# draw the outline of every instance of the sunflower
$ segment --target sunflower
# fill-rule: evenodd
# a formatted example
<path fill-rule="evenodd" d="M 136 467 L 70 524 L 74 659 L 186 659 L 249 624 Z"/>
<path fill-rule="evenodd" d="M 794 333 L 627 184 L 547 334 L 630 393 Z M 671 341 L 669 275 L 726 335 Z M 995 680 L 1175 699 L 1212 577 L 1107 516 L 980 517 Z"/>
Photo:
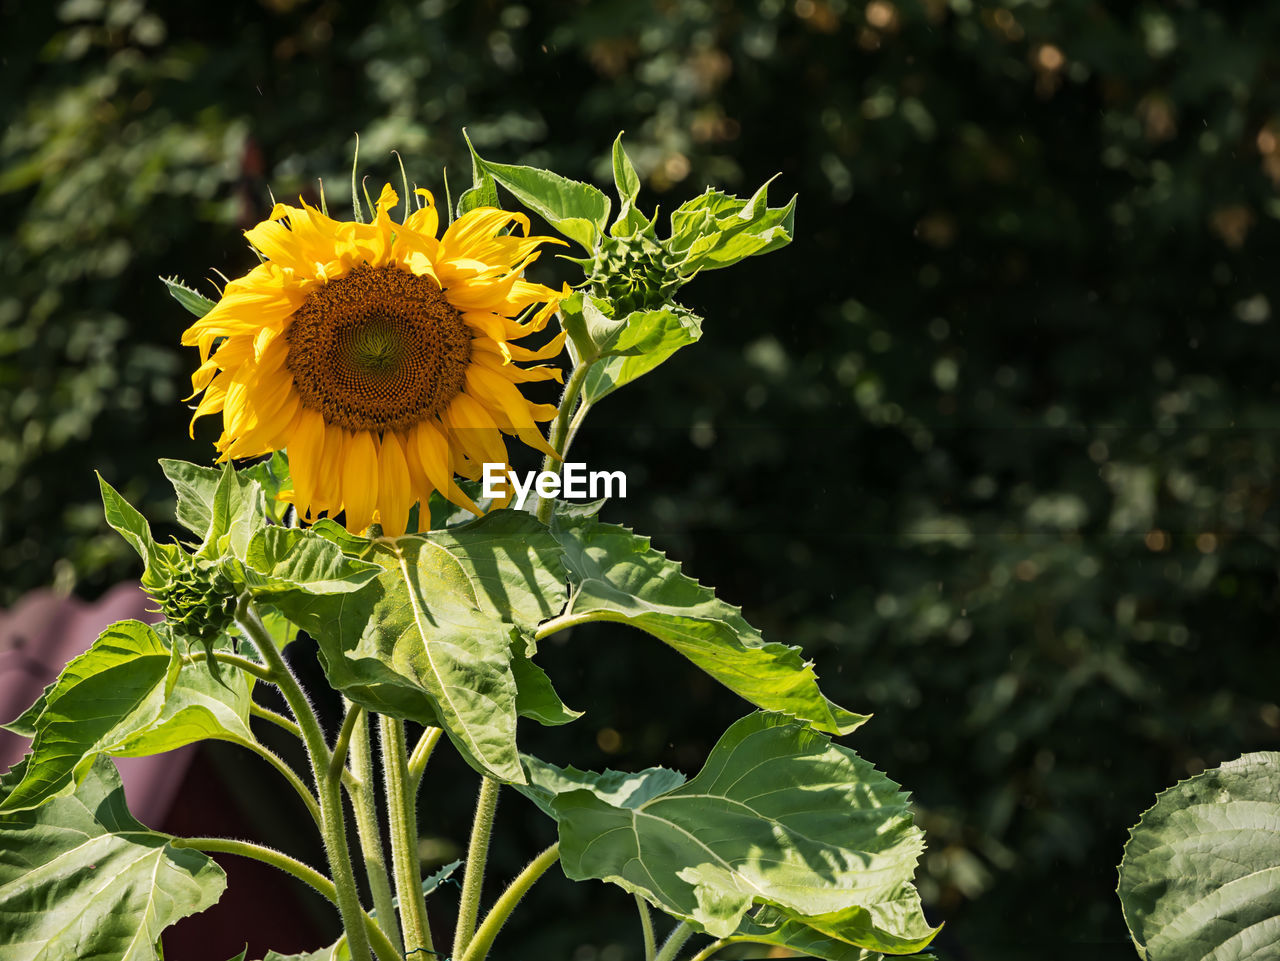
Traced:
<path fill-rule="evenodd" d="M 222 461 L 287 450 L 294 489 L 287 495 L 304 521 L 344 513 L 347 530 L 358 533 L 377 521 L 393 537 L 404 533 L 411 506 L 437 490 L 454 504 L 481 513 L 455 481 L 455 475 L 478 480 L 484 463 L 508 464 L 504 433 L 554 457 L 536 423 L 554 418 L 555 406 L 528 402 L 516 384 L 561 378 L 553 366 L 520 367 L 516 362 L 548 360 L 563 350 L 563 332 L 535 351 L 511 342 L 543 329 L 569 288 L 558 291 L 523 279 L 523 272 L 550 238 L 528 236 L 529 220 L 521 214 L 481 207 L 459 217 L 437 238 L 439 216 L 430 192 L 418 189 L 418 207 L 398 224 L 389 217 L 400 198 L 388 184 L 381 192 L 372 223 L 338 222 L 303 201 L 298 208 L 277 203 L 269 218 L 244 234 L 263 259 L 257 267 L 226 285 L 219 303 L 183 333 L 182 344 L 199 348 L 202 363 L 193 376 L 193 398 L 203 392 L 192 421 L 222 411 L 223 431 L 216 443 Z"/>

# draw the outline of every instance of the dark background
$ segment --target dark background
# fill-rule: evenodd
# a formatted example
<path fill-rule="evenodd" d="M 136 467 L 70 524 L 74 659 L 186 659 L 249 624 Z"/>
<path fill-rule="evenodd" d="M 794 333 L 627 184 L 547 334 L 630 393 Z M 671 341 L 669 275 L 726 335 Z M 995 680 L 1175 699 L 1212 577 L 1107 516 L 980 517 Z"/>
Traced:
<path fill-rule="evenodd" d="M 243 272 L 253 261 L 238 232 L 322 177 L 334 212 L 345 202 L 354 131 L 361 133 L 363 169 L 399 184 L 391 149 L 440 197 L 442 166 L 460 189 L 468 171 L 461 126 L 492 160 L 533 163 L 606 184 L 608 143 L 623 128 L 646 187 L 641 201 L 669 210 L 711 183 L 745 195 L 778 171 L 776 197 L 800 194 L 795 243 L 778 254 L 696 280 L 681 297 L 707 318 L 704 340 L 596 411 L 575 452 L 594 467 L 627 470 L 631 495 L 605 514 L 646 533 L 774 639 L 804 646 L 834 699 L 877 717 L 846 741 L 911 790 L 930 842 L 918 878 L 945 959 L 1131 957 L 1113 888 L 1126 830 L 1166 785 L 1243 752 L 1279 747 L 1275 482 L 1280 400 L 1273 308 L 1280 243 L 1280 5 L 1163 3 L 624 0 L 536 3 L 283 0 L 192 4 L 137 0 L 4 1 L 0 84 L 0 604 L 43 584 L 91 598 L 138 569 L 126 546 L 102 524 L 94 467 L 156 519 L 172 515 L 157 456 L 212 461 L 212 421 L 187 440 L 186 381 L 197 359 L 176 345 L 188 318 L 155 278 Z M 528 743 L 558 762 L 635 767 L 660 761 L 695 771 L 719 731 L 747 709 L 655 642 L 618 626 L 545 645 L 541 658 L 582 720 L 564 732 L 528 732 Z M 629 897 L 555 881 L 504 938 L 495 957 L 625 961 L 639 956 Z M 473 777 L 446 762 L 422 809 L 428 837 L 461 842 Z M 500 810 L 498 870 L 509 875 L 550 836 L 529 805 L 512 796 Z M 257 766 L 264 806 L 283 793 Z"/>

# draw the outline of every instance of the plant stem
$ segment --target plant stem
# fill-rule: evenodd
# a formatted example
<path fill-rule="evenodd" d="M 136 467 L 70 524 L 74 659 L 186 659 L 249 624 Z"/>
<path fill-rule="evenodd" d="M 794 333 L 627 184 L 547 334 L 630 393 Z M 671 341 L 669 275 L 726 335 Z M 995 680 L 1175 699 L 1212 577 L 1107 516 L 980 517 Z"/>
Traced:
<path fill-rule="evenodd" d="M 250 715 L 264 719 L 290 733 L 299 739 L 303 739 L 301 728 L 293 721 L 282 715 L 263 707 L 255 702 L 250 702 Z"/>
<path fill-rule="evenodd" d="M 635 899 L 640 917 L 643 939 L 645 961 L 654 961 L 656 946 L 651 914 L 648 903 L 641 895 L 636 894 Z"/>
<path fill-rule="evenodd" d="M 690 959 L 690 961 L 707 961 L 716 953 L 731 943 L 727 940 L 717 940 L 704 948 Z"/>
<path fill-rule="evenodd" d="M 328 764 L 327 777 L 331 780 L 340 780 L 342 772 L 345 766 L 353 733 L 359 720 L 364 714 L 364 708 L 359 705 L 352 704 L 347 701 L 343 724 L 335 741 L 334 747 Z"/>
<path fill-rule="evenodd" d="M 337 890 L 332 880 L 304 863 L 269 847 L 239 840 L 213 837 L 197 837 L 193 838 L 172 838 L 169 843 L 176 848 L 187 848 L 212 853 L 225 853 L 253 859 L 270 865 L 304 882 L 332 903 L 337 904 Z M 361 911 L 364 927 L 373 941 L 379 961 L 398 961 L 400 954 L 368 915 Z"/>
<path fill-rule="evenodd" d="M 687 922 L 682 922 L 674 928 L 655 957 L 655 961 L 674 961 L 679 950 L 694 933 L 693 927 Z"/>
<path fill-rule="evenodd" d="M 523 869 L 498 899 L 476 932 L 465 952 L 461 955 L 454 954 L 456 961 L 484 961 L 498 933 L 519 902 L 536 881 L 554 864 L 559 860 L 559 846 L 557 842 L 547 848 Z"/>
<path fill-rule="evenodd" d="M 234 742 L 258 755 L 274 767 L 288 782 L 303 802 L 318 827 L 322 827 L 321 813 L 315 795 L 306 786 L 294 770 L 281 758 L 265 746 L 255 740 L 243 739 Z"/>
<path fill-rule="evenodd" d="M 420 861 L 417 850 L 416 798 L 408 790 L 406 746 L 403 722 L 384 715 L 379 715 L 382 742 L 384 775 L 389 817 L 393 867 L 406 955 L 419 951 L 435 954 L 423 897 Z"/>
<path fill-rule="evenodd" d="M 438 741 L 443 733 L 443 729 L 436 727 L 427 727 L 412 751 L 408 763 L 408 773 L 411 795 L 416 796 L 427 764 Z"/>
<path fill-rule="evenodd" d="M 379 925 L 384 930 L 399 956 L 403 956 L 403 943 L 393 901 L 374 793 L 368 712 L 361 711 L 355 724 L 349 751 L 350 766 L 357 783 L 350 791 L 364 867 Z M 348 703 L 348 712 L 356 710 Z"/>
<path fill-rule="evenodd" d="M 347 843 L 340 779 L 327 776 L 331 756 L 318 720 L 305 693 L 287 665 L 257 613 L 249 594 L 245 593 L 238 599 L 236 621 L 272 674 L 271 680 L 278 686 L 300 727 L 310 760 L 320 803 L 321 831 L 336 890 L 336 901 L 347 937 L 352 961 L 369 961 L 370 949 Z"/>
<path fill-rule="evenodd" d="M 229 651 L 212 651 L 209 655 L 203 654 L 186 655 L 182 658 L 183 664 L 197 664 L 206 660 L 210 656 L 217 662 L 224 663 L 246 672 L 262 681 L 273 681 L 274 677 L 268 668 L 259 663 Z"/>
<path fill-rule="evenodd" d="M 452 951 L 453 958 L 461 958 L 465 956 L 475 930 L 479 909 L 490 837 L 501 786 L 499 782 L 487 777 L 482 777 L 468 850 L 457 923 Z"/>
<path fill-rule="evenodd" d="M 557 458 L 548 455 L 544 458 L 543 471 L 558 473 L 568 448 L 568 425 L 577 405 L 586 374 L 592 363 L 584 359 L 572 372 L 564 390 L 555 421 L 550 432 L 549 445 L 558 453 Z M 554 498 L 540 498 L 535 515 L 543 523 L 549 523 L 554 505 Z"/>

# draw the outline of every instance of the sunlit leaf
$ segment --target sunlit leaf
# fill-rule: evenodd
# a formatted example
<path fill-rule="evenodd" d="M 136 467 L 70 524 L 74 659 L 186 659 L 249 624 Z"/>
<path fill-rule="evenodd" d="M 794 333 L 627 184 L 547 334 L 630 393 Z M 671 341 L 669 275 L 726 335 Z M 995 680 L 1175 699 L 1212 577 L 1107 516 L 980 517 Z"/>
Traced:
<path fill-rule="evenodd" d="M 198 318 L 205 316 L 215 305 L 214 301 L 194 290 L 177 279 L 160 277 L 171 296 L 188 311 Z"/>
<path fill-rule="evenodd" d="M 564 586 L 558 546 L 545 527 L 527 514 L 500 510 L 463 527 L 384 542 L 368 557 L 383 567 L 383 573 L 362 590 L 340 597 L 315 597 L 292 591 L 272 596 L 273 603 L 317 639 L 328 678 L 335 687 L 369 709 L 442 727 L 463 756 L 478 770 L 504 781 L 524 781 L 515 745 L 518 687 L 512 664 L 512 632 L 521 626 L 530 628 L 563 605 Z"/>
<path fill-rule="evenodd" d="M 798 648 L 767 642 L 744 620 L 739 609 L 716 599 L 714 592 L 681 573 L 680 565 L 650 547 L 649 539 L 618 526 L 599 523 L 596 519 L 557 514 L 552 527 L 565 551 L 565 561 L 573 586 L 566 613 L 587 619 L 616 621 L 638 627 L 668 644 L 721 683 L 756 706 L 798 717 L 829 733 L 848 733 L 868 719 L 833 704 L 820 692 L 812 664 L 804 660 Z"/>
<path fill-rule="evenodd" d="M 85 653 L 69 662 L 45 697 L 45 707 L 35 721 L 32 753 L 23 775 L 0 804 L 0 811 L 37 806 L 84 777 L 98 755 L 139 756 L 160 753 L 206 738 L 252 740 L 248 717 L 251 683 L 242 672 L 226 668 L 216 677 L 203 659 L 185 664 L 166 639 L 150 626 L 137 621 L 123 621 L 109 627 Z"/>
<path fill-rule="evenodd" d="M 911 879 L 925 842 L 897 785 L 849 750 L 783 715 L 756 713 L 732 725 L 712 751 L 701 773 L 685 783 L 654 794 L 655 784 L 629 778 L 605 791 L 578 772 L 563 772 L 563 785 L 530 768 L 530 784 L 556 794 L 541 804 L 559 823 L 562 867 L 571 879 L 596 878 L 613 882 L 718 938 L 734 935 L 751 909 L 765 904 L 789 919 L 798 919 L 828 937 L 871 950 L 905 954 L 923 949 L 937 932 L 924 919 Z"/>
<path fill-rule="evenodd" d="M 1259 752 L 1244 756 L 1190 778 L 1161 793 L 1130 833 L 1121 865 L 1118 892 L 1126 921 L 1141 956 L 1152 961 L 1264 961 L 1280 954 L 1280 752 Z"/>
<path fill-rule="evenodd" d="M 597 188 L 548 171 L 526 166 L 492 163 L 479 157 L 468 140 L 476 165 L 489 173 L 495 181 L 511 192 L 519 202 L 540 215 L 565 236 L 578 242 L 589 251 L 594 251 L 597 240 L 604 232 L 611 206 L 609 198 Z"/>
<path fill-rule="evenodd" d="M 75 794 L 57 798 L 35 810 L 0 814 L 0 957 L 38 961 L 70 961 L 89 958 L 116 961 L 161 961 L 156 946 L 166 926 L 215 904 L 225 887 L 225 873 L 208 857 L 197 850 L 172 848 L 169 836 L 147 829 L 128 813 L 119 774 L 108 760 L 100 759 L 92 765 Z"/>

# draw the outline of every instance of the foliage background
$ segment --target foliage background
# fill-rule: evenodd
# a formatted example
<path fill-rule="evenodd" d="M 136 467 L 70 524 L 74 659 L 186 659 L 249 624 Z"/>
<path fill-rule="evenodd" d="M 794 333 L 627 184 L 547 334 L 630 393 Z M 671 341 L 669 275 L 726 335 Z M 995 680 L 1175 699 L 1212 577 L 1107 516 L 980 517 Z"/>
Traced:
<path fill-rule="evenodd" d="M 0 601 L 47 583 L 91 597 L 136 569 L 126 547 L 102 525 L 93 467 L 156 518 L 170 514 L 157 456 L 210 460 L 211 423 L 186 440 L 186 377 L 195 363 L 176 346 L 186 318 L 155 278 L 241 272 L 252 260 L 237 231 L 323 176 L 331 204 L 343 201 L 354 130 L 369 173 L 391 176 L 397 147 L 415 178 L 440 193 L 440 166 L 465 180 L 464 123 L 483 154 L 607 183 L 607 144 L 623 128 L 652 203 L 669 209 L 711 183 L 742 193 L 779 171 L 778 193 L 800 193 L 796 243 L 763 262 L 698 279 L 684 294 L 708 319 L 704 341 L 596 412 L 576 451 L 595 466 L 628 471 L 630 494 L 606 514 L 647 534 L 776 639 L 806 646 L 834 698 L 877 717 L 849 742 L 914 792 L 930 842 L 920 879 L 946 958 L 1131 956 L 1113 888 L 1125 831 L 1168 783 L 1240 753 L 1280 744 L 1275 432 L 1280 420 L 1273 309 L 1280 238 L 1280 7 L 1256 0 L 1217 9 L 1189 0 L 1165 3 L 777 0 L 551 0 L 545 3 L 288 0 L 181 5 L 142 0 L 2 1 L 0 99 Z M 641 636 L 603 628 L 546 648 L 547 668 L 586 719 L 545 739 L 547 755 L 584 766 L 699 765 L 715 735 L 744 708 Z M 625 961 L 634 943 L 628 898 L 566 889 L 537 956 Z M 505 807 L 512 873 L 541 837 L 518 800 Z M 461 838 L 467 787 L 423 813 L 440 838 Z"/>

